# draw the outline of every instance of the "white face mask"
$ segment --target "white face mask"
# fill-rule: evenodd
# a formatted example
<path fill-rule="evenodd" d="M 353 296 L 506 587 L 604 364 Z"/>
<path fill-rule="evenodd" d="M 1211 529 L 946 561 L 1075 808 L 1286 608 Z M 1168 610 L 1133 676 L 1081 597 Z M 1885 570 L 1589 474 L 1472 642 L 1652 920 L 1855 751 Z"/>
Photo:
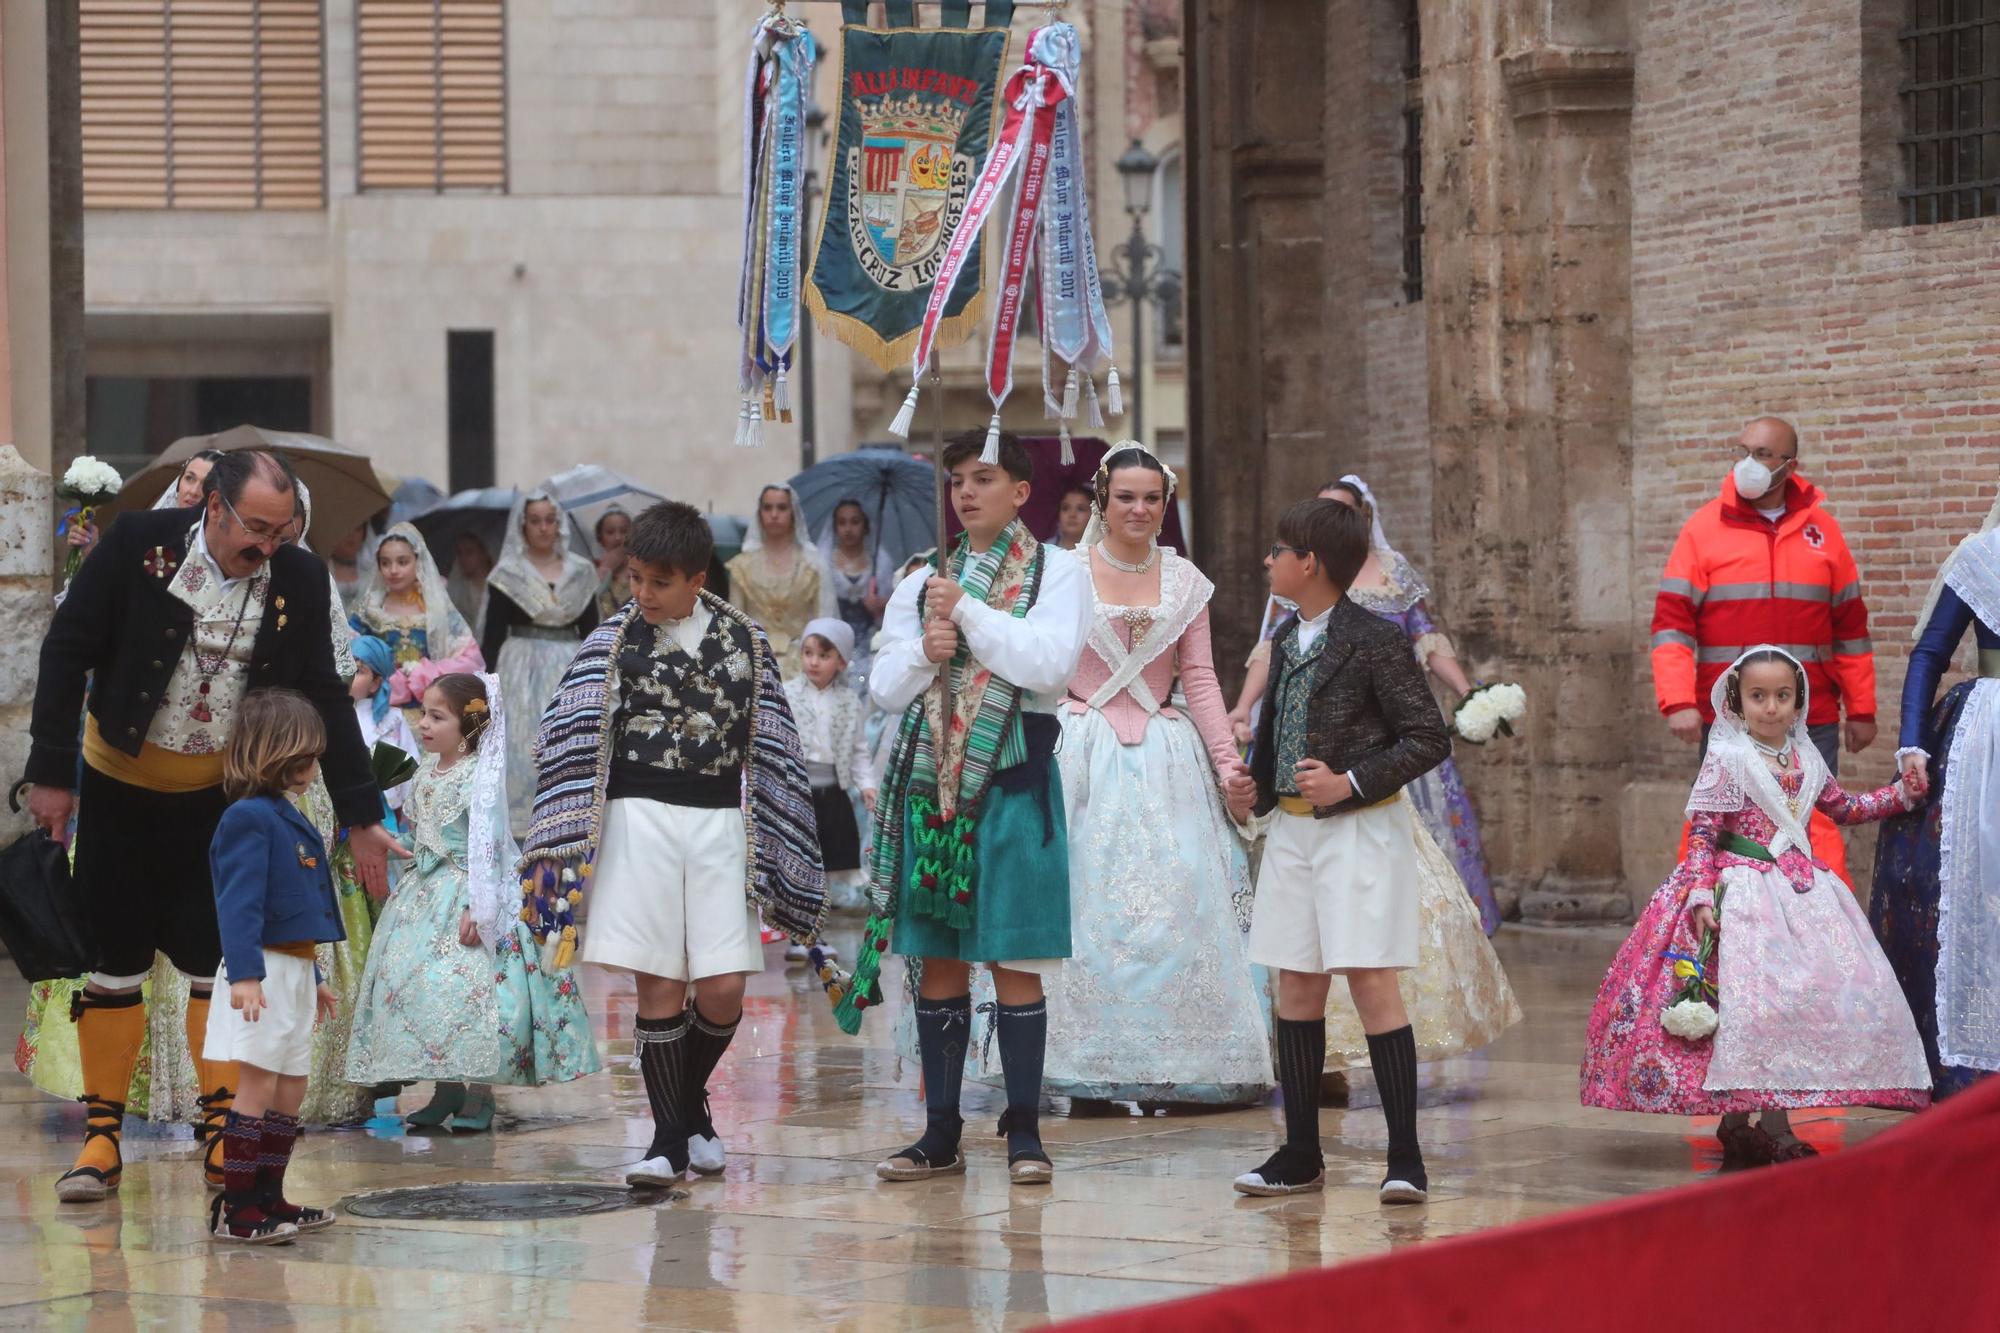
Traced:
<path fill-rule="evenodd" d="M 1733 475 L 1738 496 L 1747 501 L 1754 501 L 1764 496 L 1773 487 L 1774 475 L 1770 469 L 1753 457 L 1747 455 L 1734 466 Z"/>

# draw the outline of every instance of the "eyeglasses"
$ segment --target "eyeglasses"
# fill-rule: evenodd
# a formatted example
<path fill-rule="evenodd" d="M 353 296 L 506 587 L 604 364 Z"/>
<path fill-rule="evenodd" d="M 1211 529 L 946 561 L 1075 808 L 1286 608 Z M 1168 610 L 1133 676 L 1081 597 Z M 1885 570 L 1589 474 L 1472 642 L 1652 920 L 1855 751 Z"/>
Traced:
<path fill-rule="evenodd" d="M 274 531 L 260 525 L 254 526 L 246 522 L 218 488 L 217 494 L 236 525 L 252 538 L 258 541 L 270 541 L 280 548 L 297 542 L 297 535 L 288 523 L 285 529 Z"/>
<path fill-rule="evenodd" d="M 1290 553 L 1303 558 L 1310 554 L 1306 549 L 1281 543 L 1273 543 L 1268 550 L 1268 557 L 1274 560 L 1284 553 Z"/>

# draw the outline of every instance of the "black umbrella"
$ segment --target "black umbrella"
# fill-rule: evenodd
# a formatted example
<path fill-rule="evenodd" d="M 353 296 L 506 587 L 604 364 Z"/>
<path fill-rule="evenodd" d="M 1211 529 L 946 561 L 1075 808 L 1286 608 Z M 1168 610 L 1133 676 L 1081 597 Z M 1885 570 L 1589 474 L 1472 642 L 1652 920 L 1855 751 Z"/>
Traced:
<path fill-rule="evenodd" d="M 412 520 L 431 552 L 441 572 L 449 573 L 455 557 L 455 544 L 460 535 L 470 534 L 478 538 L 493 559 L 498 560 L 508 516 L 518 495 L 514 487 L 488 487 L 460 491 Z"/>
<path fill-rule="evenodd" d="M 916 552 L 935 546 L 936 469 L 931 462 L 903 451 L 900 447 L 876 445 L 830 458 L 795 475 L 791 481 L 805 510 L 807 537 L 825 532 L 836 507 L 844 500 L 856 500 L 868 516 L 873 550 L 887 553 L 893 568 Z"/>

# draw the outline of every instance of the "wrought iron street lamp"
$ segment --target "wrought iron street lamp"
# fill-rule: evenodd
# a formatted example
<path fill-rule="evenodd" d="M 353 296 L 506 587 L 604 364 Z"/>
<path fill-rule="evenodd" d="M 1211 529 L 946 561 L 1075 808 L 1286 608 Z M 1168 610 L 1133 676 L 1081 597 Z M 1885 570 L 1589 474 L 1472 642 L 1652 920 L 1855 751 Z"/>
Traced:
<path fill-rule="evenodd" d="M 1182 295 L 1180 273 L 1165 266 L 1164 251 L 1147 241 L 1143 222 L 1149 210 L 1159 162 L 1136 138 L 1115 163 L 1123 188 L 1125 208 L 1133 224 L 1127 241 L 1108 252 L 1111 258 L 1101 279 L 1107 305 L 1130 300 L 1133 314 L 1129 387 L 1131 433 L 1134 438 L 1143 440 L 1143 332 L 1148 302 L 1169 313 L 1178 309 Z"/>

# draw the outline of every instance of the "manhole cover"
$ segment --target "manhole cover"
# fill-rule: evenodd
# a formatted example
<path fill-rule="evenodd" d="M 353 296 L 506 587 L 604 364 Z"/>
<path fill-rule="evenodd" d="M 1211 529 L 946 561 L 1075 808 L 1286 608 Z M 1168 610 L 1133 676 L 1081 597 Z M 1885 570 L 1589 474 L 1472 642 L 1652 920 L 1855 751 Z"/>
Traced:
<path fill-rule="evenodd" d="M 508 1221 L 572 1217 L 638 1206 L 685 1195 L 669 1191 L 636 1192 L 617 1186 L 586 1183 L 544 1182 L 468 1182 L 433 1186 L 379 1190 L 343 1199 L 339 1209 L 354 1216 L 406 1220 L 441 1220 Z"/>

